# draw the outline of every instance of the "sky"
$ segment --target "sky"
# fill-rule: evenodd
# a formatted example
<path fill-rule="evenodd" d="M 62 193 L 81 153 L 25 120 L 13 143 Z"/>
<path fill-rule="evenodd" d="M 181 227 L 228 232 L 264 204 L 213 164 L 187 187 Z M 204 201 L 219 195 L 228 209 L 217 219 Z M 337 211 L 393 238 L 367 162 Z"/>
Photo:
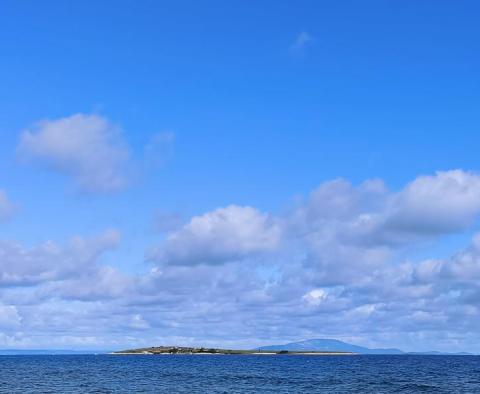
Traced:
<path fill-rule="evenodd" d="M 334 338 L 371 347 L 397 347 L 405 350 L 480 351 L 480 181 L 479 162 L 480 46 L 479 3 L 472 0 L 366 1 L 148 1 L 19 1 L 3 0 L 0 9 L 0 348 L 112 349 L 169 344 L 242 348 L 314 338 Z"/>

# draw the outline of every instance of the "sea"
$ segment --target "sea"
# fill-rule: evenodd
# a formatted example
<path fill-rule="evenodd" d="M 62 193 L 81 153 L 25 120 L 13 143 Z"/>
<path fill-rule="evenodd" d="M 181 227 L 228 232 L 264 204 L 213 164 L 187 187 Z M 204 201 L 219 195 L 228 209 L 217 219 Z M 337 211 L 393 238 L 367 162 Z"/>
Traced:
<path fill-rule="evenodd" d="M 280 355 L 274 356 L 260 355 L 44 355 L 19 355 L 15 356 L 0 356 L 0 393 L 278 393 L 480 393 L 480 356 L 432 356 L 410 355 L 387 356 L 383 355 L 327 356 Z"/>

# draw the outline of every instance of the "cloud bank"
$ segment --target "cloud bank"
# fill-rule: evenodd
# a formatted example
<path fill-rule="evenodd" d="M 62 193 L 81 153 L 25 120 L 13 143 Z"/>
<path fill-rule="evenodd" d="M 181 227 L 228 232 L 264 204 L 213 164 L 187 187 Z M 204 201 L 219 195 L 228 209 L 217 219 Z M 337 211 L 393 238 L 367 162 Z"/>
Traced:
<path fill-rule="evenodd" d="M 399 190 L 391 192 L 381 180 L 368 180 L 356 186 L 342 179 L 325 182 L 281 216 L 263 212 L 253 207 L 230 205 L 194 216 L 182 226 L 174 226 L 148 253 L 149 271 L 138 275 L 122 273 L 116 266 L 102 263 L 104 254 L 113 248 L 122 247 L 117 232 L 111 230 L 92 238 L 77 237 L 63 246 L 51 241 L 31 248 L 7 241 L 0 242 L 0 292 L 5 318 L 0 339 L 1 345 L 30 346 L 34 331 L 39 342 L 52 345 L 51 332 L 57 333 L 54 344 L 75 343 L 77 347 L 108 348 L 175 343 L 251 347 L 259 344 L 314 337 L 335 337 L 368 346 L 394 346 L 409 350 L 462 350 L 479 352 L 480 312 L 478 305 L 480 294 L 480 235 L 474 233 L 480 212 L 480 175 L 456 169 L 418 177 Z M 444 258 L 421 258 L 409 254 L 413 248 L 427 254 L 430 247 L 449 235 L 472 232 L 471 242 Z"/>

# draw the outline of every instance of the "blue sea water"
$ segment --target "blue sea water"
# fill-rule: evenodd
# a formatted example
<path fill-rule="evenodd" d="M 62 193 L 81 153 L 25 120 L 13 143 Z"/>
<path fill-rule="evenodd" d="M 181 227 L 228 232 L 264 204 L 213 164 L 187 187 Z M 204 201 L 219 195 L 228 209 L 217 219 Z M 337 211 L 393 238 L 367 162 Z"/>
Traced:
<path fill-rule="evenodd" d="M 69 355 L 37 356 L 0 356 L 0 393 L 211 393 L 421 393 L 480 393 L 480 357 L 473 356 L 296 356 L 178 355 L 144 356 L 92 355 Z"/>

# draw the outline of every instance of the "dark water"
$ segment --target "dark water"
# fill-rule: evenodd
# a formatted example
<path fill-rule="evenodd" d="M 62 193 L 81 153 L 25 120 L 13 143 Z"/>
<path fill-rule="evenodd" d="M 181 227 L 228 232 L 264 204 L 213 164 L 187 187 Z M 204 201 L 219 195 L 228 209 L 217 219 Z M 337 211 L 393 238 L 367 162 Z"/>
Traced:
<path fill-rule="evenodd" d="M 480 357 L 472 356 L 208 356 L 177 355 L 173 356 L 116 356 L 106 355 L 96 356 L 63 355 L 59 356 L 0 356 L 0 393 L 117 393 L 153 392 L 164 393 L 331 393 L 480 393 Z"/>

